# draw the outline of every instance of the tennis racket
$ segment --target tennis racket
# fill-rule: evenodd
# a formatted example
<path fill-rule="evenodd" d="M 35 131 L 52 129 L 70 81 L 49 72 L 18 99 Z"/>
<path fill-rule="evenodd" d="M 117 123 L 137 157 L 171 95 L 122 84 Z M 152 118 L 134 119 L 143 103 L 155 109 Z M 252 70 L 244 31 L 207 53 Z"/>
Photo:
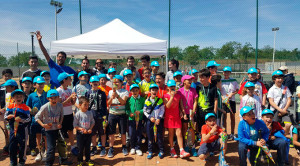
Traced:
<path fill-rule="evenodd" d="M 256 155 L 255 160 L 254 162 L 255 166 L 257 166 L 257 161 L 261 154 L 261 147 L 259 147 L 259 148 Z M 261 130 L 258 131 L 259 137 L 260 140 L 262 136 L 261 135 Z"/>

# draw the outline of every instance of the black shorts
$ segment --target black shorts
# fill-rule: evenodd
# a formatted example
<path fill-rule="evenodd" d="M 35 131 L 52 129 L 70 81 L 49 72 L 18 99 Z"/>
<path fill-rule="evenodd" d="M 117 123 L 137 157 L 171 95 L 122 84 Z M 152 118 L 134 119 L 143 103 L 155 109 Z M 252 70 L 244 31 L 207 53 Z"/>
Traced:
<path fill-rule="evenodd" d="M 115 134 L 116 134 L 116 126 L 118 123 L 120 133 L 122 134 L 126 134 L 127 127 L 127 123 L 128 119 L 126 115 L 126 114 L 121 115 L 117 115 L 109 114 L 108 119 L 108 125 L 109 133 L 110 135 Z"/>
<path fill-rule="evenodd" d="M 183 118 L 181 119 L 182 123 L 188 123 L 190 118 L 190 115 L 188 113 L 187 116 L 188 119 L 186 120 Z"/>
<path fill-rule="evenodd" d="M 62 130 L 63 132 L 72 131 L 74 129 L 73 124 L 73 114 L 69 114 L 71 115 L 64 115 L 63 121 L 62 124 Z"/>
<path fill-rule="evenodd" d="M 291 116 L 290 118 L 289 114 L 285 114 L 284 116 L 278 116 L 278 113 L 280 112 L 276 111 L 274 115 L 274 121 L 281 123 L 291 123 L 292 121 L 291 120 Z"/>
<path fill-rule="evenodd" d="M 236 113 L 236 102 L 234 101 L 229 101 L 229 103 L 233 113 Z M 223 109 L 228 113 L 230 113 L 230 111 L 228 107 L 223 103 Z"/>
<path fill-rule="evenodd" d="M 103 119 L 97 119 L 99 118 L 95 119 L 93 120 L 95 120 L 95 124 L 92 130 L 92 136 L 96 135 L 97 134 L 100 136 L 104 135 L 103 123 Z"/>
<path fill-rule="evenodd" d="M 42 127 L 38 124 L 33 124 L 35 125 L 30 125 L 30 135 L 32 135 L 41 134 L 42 132 Z"/>

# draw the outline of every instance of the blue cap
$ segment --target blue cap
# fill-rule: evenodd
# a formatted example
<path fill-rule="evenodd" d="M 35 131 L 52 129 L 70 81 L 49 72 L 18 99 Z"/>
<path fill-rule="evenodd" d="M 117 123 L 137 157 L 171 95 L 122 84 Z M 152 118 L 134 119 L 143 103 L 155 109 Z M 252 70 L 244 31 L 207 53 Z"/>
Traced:
<path fill-rule="evenodd" d="M 208 62 L 206 67 L 209 68 L 207 67 L 220 66 L 220 64 L 217 64 L 216 61 L 210 61 Z"/>
<path fill-rule="evenodd" d="M 176 86 L 176 84 L 175 80 L 169 80 L 167 83 L 168 88 L 169 87 L 174 86 Z"/>
<path fill-rule="evenodd" d="M 80 71 L 78 74 L 78 78 L 83 75 L 91 75 L 85 71 Z"/>
<path fill-rule="evenodd" d="M 232 72 L 232 71 L 231 67 L 227 66 L 223 68 L 223 71 L 227 71 Z"/>
<path fill-rule="evenodd" d="M 100 78 L 97 76 L 95 75 L 91 77 L 89 81 L 92 82 L 99 82 Z"/>
<path fill-rule="evenodd" d="M 283 76 L 284 75 L 282 71 L 278 70 L 277 70 L 273 72 L 272 76 L 277 75 L 281 76 L 282 75 Z"/>
<path fill-rule="evenodd" d="M 262 111 L 262 115 L 269 114 L 270 114 L 274 115 L 273 111 L 272 111 L 269 109 L 265 109 Z"/>
<path fill-rule="evenodd" d="M 17 89 L 15 90 L 11 93 L 12 98 L 15 94 L 21 94 L 25 95 L 25 94 L 21 89 Z"/>
<path fill-rule="evenodd" d="M 160 66 L 158 61 L 152 61 L 150 66 L 154 66 L 159 67 Z"/>
<path fill-rule="evenodd" d="M 39 83 L 37 84 L 41 83 L 45 83 L 45 79 L 41 76 L 36 76 L 33 81 L 33 83 Z"/>
<path fill-rule="evenodd" d="M 240 111 L 240 115 L 242 116 L 247 113 L 251 111 L 252 110 L 254 110 L 252 108 L 248 106 L 243 106 L 245 107 L 242 107 Z"/>
<path fill-rule="evenodd" d="M 115 68 L 109 68 L 108 71 L 108 73 L 111 73 L 116 72 Z"/>
<path fill-rule="evenodd" d="M 195 73 L 197 73 L 199 72 L 195 69 L 193 69 L 189 71 L 189 75 L 191 75 Z"/>
<path fill-rule="evenodd" d="M 50 89 L 47 93 L 47 98 L 59 96 L 59 95 L 58 91 L 54 89 Z"/>
<path fill-rule="evenodd" d="M 28 81 L 32 82 L 32 78 L 30 77 L 25 77 L 22 79 L 22 83 L 26 81 Z"/>
<path fill-rule="evenodd" d="M 102 78 L 107 78 L 106 75 L 107 74 L 100 74 L 98 75 L 99 79 Z"/>
<path fill-rule="evenodd" d="M 205 121 L 210 117 L 216 117 L 214 113 L 209 113 L 205 115 Z"/>
<path fill-rule="evenodd" d="M 60 82 L 68 77 L 70 77 L 74 75 L 75 74 L 69 74 L 65 72 L 61 73 L 57 76 L 59 77 L 56 79 Z"/>
<path fill-rule="evenodd" d="M 123 82 L 123 77 L 120 75 L 116 75 L 112 78 L 114 79 L 118 79 L 122 81 L 120 82 Z"/>
<path fill-rule="evenodd" d="M 129 75 L 133 75 L 132 71 L 128 69 L 126 69 L 123 74 L 124 76 Z"/>
<path fill-rule="evenodd" d="M 138 88 L 140 87 L 136 84 L 132 84 L 130 87 L 130 91 L 134 88 Z"/>
<path fill-rule="evenodd" d="M 18 85 L 16 81 L 11 79 L 7 80 L 4 84 L 1 85 L 4 86 L 16 86 L 17 88 Z"/>
<path fill-rule="evenodd" d="M 160 89 L 159 88 L 157 84 L 151 84 L 149 88 L 149 89 L 154 88 Z"/>
<path fill-rule="evenodd" d="M 258 73 L 257 69 L 252 67 L 252 68 L 249 69 L 247 73 L 250 74 L 254 73 Z"/>
<path fill-rule="evenodd" d="M 40 75 L 41 76 L 43 76 L 45 74 L 49 74 L 50 76 L 50 72 L 45 70 L 41 72 Z"/>
<path fill-rule="evenodd" d="M 254 85 L 252 82 L 248 82 L 243 86 L 247 88 L 250 87 L 255 87 L 255 83 Z"/>
<path fill-rule="evenodd" d="M 180 71 L 176 71 L 173 75 L 173 77 L 180 75 L 182 76 L 182 73 Z"/>

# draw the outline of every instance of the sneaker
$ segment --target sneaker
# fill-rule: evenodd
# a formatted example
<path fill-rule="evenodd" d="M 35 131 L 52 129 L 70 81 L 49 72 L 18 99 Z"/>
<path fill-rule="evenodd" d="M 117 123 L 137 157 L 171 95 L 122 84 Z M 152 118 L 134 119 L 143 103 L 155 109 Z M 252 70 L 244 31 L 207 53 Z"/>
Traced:
<path fill-rule="evenodd" d="M 127 156 L 128 155 L 128 151 L 126 147 L 123 147 L 122 150 L 124 156 Z"/>
<path fill-rule="evenodd" d="M 152 159 L 153 155 L 152 151 L 151 153 L 150 151 L 147 156 L 147 159 Z"/>
<path fill-rule="evenodd" d="M 174 148 L 170 150 L 170 154 L 172 158 L 177 158 L 178 157 Z"/>
<path fill-rule="evenodd" d="M 158 156 L 159 156 L 160 159 L 163 159 L 164 155 L 164 153 L 163 152 L 159 152 Z"/>
<path fill-rule="evenodd" d="M 105 144 L 105 147 L 109 147 L 109 143 L 107 141 Z"/>
<path fill-rule="evenodd" d="M 143 154 L 141 150 L 136 150 L 136 154 L 140 156 L 144 155 Z"/>
<path fill-rule="evenodd" d="M 135 149 L 132 148 L 130 151 L 130 154 L 133 155 L 136 153 Z"/>
<path fill-rule="evenodd" d="M 106 152 L 105 147 L 101 147 L 100 156 L 100 157 L 104 157 L 106 154 Z"/>
<path fill-rule="evenodd" d="M 35 150 L 33 150 L 35 149 L 31 150 L 31 156 L 36 156 L 37 154 Z"/>
<path fill-rule="evenodd" d="M 25 162 L 21 162 L 17 165 L 20 166 L 25 166 Z"/>
<path fill-rule="evenodd" d="M 115 155 L 113 155 L 113 150 L 114 152 L 113 148 L 109 148 L 107 156 L 109 157 L 107 158 L 111 158 Z"/>
<path fill-rule="evenodd" d="M 78 162 L 77 166 L 83 166 L 83 162 Z"/>
<path fill-rule="evenodd" d="M 185 158 L 190 157 L 190 153 L 187 152 L 183 150 L 180 152 L 180 158 Z"/>
<path fill-rule="evenodd" d="M 94 164 L 90 159 L 89 161 L 85 163 L 89 166 L 94 166 Z"/>
<path fill-rule="evenodd" d="M 192 148 L 191 151 L 191 155 L 195 156 L 193 157 L 198 157 L 198 156 L 197 152 L 195 148 Z"/>
<path fill-rule="evenodd" d="M 78 147 L 75 147 L 71 149 L 71 153 L 76 156 L 78 156 L 79 152 L 79 151 Z"/>
<path fill-rule="evenodd" d="M 93 147 L 90 153 L 91 156 L 95 156 L 93 155 L 97 154 L 97 148 L 95 147 Z"/>
<path fill-rule="evenodd" d="M 43 157 L 42 155 L 42 161 L 45 162 L 47 157 L 47 152 L 45 151 L 43 155 L 42 153 Z"/>
<path fill-rule="evenodd" d="M 41 154 L 42 153 L 38 153 L 35 159 L 35 161 L 41 161 L 41 157 L 42 159 Z"/>
<path fill-rule="evenodd" d="M 97 146 L 98 148 L 102 147 L 102 143 L 100 142 L 99 141 Z"/>

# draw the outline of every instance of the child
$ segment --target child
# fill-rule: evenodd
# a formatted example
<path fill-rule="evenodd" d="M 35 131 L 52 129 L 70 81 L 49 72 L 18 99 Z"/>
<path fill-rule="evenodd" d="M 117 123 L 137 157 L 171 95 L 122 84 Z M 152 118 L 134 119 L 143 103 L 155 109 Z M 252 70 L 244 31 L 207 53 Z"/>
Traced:
<path fill-rule="evenodd" d="M 196 89 L 197 86 L 200 85 L 200 82 L 196 81 L 198 80 L 198 74 L 199 72 L 195 69 L 193 69 L 189 71 L 189 75 L 190 75 L 195 78 L 192 83 L 191 86 L 191 87 Z"/>
<path fill-rule="evenodd" d="M 136 73 L 136 67 L 132 66 L 129 66 L 128 69 L 132 71 L 133 75 L 133 82 L 137 84 L 138 84 L 142 81 L 141 80 L 138 76 L 137 78 L 136 76 L 137 72 L 139 74 L 137 71 Z"/>
<path fill-rule="evenodd" d="M 62 124 L 64 115 L 63 110 L 63 104 L 59 103 L 59 94 L 57 90 L 52 89 L 47 92 L 47 98 L 49 102 L 43 105 L 35 116 L 36 121 L 45 129 L 46 138 L 47 142 L 47 153 L 46 166 L 52 166 L 54 162 L 55 158 L 55 154 L 56 142 L 58 140 L 60 129 L 62 128 Z M 59 163 L 65 165 L 70 165 L 71 163 L 67 161 L 67 157 L 66 153 L 61 153 L 60 151 L 59 156 Z M 58 149 L 60 149 L 62 144 L 58 143 L 57 145 Z"/>
<path fill-rule="evenodd" d="M 255 85 L 251 82 L 247 82 L 244 86 L 244 89 L 242 94 L 243 96 L 240 103 L 240 108 L 245 107 L 243 106 L 248 106 L 252 108 L 256 118 L 261 120 L 261 114 L 262 110 L 261 101 L 258 96 L 255 95 L 254 92 Z M 240 118 L 241 121 L 243 119 L 241 115 Z"/>
<path fill-rule="evenodd" d="M 123 75 L 125 79 L 124 83 L 122 87 L 122 89 L 125 89 L 129 92 L 130 92 L 130 88 L 131 85 L 136 83 L 133 81 L 134 76 L 133 78 L 133 72 L 131 70 L 127 69 L 123 72 Z M 130 98 L 132 94 L 130 93 L 129 94 L 129 96 Z"/>
<path fill-rule="evenodd" d="M 131 147 L 130 154 L 134 155 L 135 153 L 140 156 L 144 155 L 143 154 L 141 150 L 142 131 L 143 125 L 142 127 L 143 113 L 143 107 L 145 102 L 145 98 L 140 96 L 139 93 L 140 89 L 138 85 L 137 84 L 133 84 L 130 86 L 130 90 L 132 94 L 132 96 L 127 100 L 125 109 L 126 113 L 129 117 L 128 125 L 129 127 L 129 131 L 130 143 Z"/>
<path fill-rule="evenodd" d="M 181 87 L 182 81 L 181 83 L 182 77 L 182 72 L 178 71 L 176 71 L 173 76 L 174 81 L 175 79 L 176 85 L 176 90 L 180 89 Z"/>
<path fill-rule="evenodd" d="M 10 79 L 11 79 L 13 74 L 11 69 L 4 69 L 2 72 L 2 77 L 4 82 L 5 82 Z M 4 98 L 3 99 L 5 98 L 6 90 L 5 85 L 4 87 L 2 83 L 0 86 L 0 98 Z M 0 112 L 3 112 L 4 114 L 5 108 L 4 110 L 5 104 L 5 100 L 0 100 Z M 1 119 L 0 117 L 0 121 L 2 119 L 3 121 L 3 115 Z"/>
<path fill-rule="evenodd" d="M 44 91 L 47 92 L 51 89 L 56 89 L 56 87 L 51 79 L 50 72 L 45 70 L 41 72 L 40 75 L 41 76 L 44 78 L 45 82 Z"/>
<path fill-rule="evenodd" d="M 21 83 L 23 90 L 24 94 L 25 92 L 25 97 L 24 101 L 26 102 L 28 97 L 32 92 L 32 78 L 30 77 L 25 77 L 21 80 L 22 84 Z"/>
<path fill-rule="evenodd" d="M 45 81 L 43 77 L 39 76 L 36 76 L 33 81 L 33 85 L 36 90 L 35 92 L 31 93 L 28 97 L 26 104 L 31 110 L 30 114 L 32 115 L 31 118 L 32 119 L 30 127 L 29 144 L 30 150 L 31 148 L 31 153 L 36 153 L 35 151 L 36 145 L 40 151 L 42 150 L 40 147 L 41 139 L 42 127 L 36 122 L 34 117 L 39 110 L 40 110 L 41 106 L 47 103 L 48 102 L 47 97 L 47 93 L 43 90 L 44 88 Z M 40 161 L 41 159 L 41 155 L 39 152 L 37 156 L 35 159 L 35 161 Z M 43 155 L 46 156 L 46 153 Z M 42 158 L 45 159 L 45 158 L 46 157 Z"/>
<path fill-rule="evenodd" d="M 169 80 L 167 84 L 168 88 L 168 93 L 164 95 L 164 99 L 165 107 L 166 107 L 165 112 L 164 127 L 168 129 L 169 133 L 170 153 L 171 157 L 177 158 L 177 155 L 175 150 L 174 147 L 173 141 L 174 137 L 174 133 L 176 133 L 177 138 L 179 147 L 180 149 L 180 157 L 183 158 L 188 157 L 191 155 L 183 149 L 183 137 L 181 127 L 182 129 L 181 116 L 179 115 L 185 115 L 185 111 L 183 107 L 182 101 L 182 97 L 179 92 L 175 92 L 176 86 L 176 82 L 173 80 Z"/>
<path fill-rule="evenodd" d="M 10 165 L 12 166 L 16 166 L 18 162 L 17 159 L 17 152 L 19 149 L 19 166 L 24 166 L 25 164 L 26 155 L 25 138 L 27 127 L 27 123 L 29 123 L 31 119 L 30 116 L 30 112 L 28 106 L 26 106 L 23 102 L 25 97 L 25 93 L 21 90 L 19 89 L 15 89 L 11 94 L 12 97 L 14 101 L 14 103 L 9 105 L 5 113 L 5 120 L 9 121 L 10 131 L 10 138 L 9 142 L 10 142 L 9 148 L 10 156 Z"/>
<path fill-rule="evenodd" d="M 151 80 L 155 81 L 156 77 L 157 72 L 158 74 L 159 68 L 160 66 L 158 61 L 152 61 L 150 66 L 151 68 Z"/>
<path fill-rule="evenodd" d="M 214 61 L 210 61 L 208 62 L 206 68 L 207 66 L 207 70 L 208 68 L 211 75 L 212 76 L 217 74 L 218 66 L 219 66 L 221 65 L 216 63 L 218 62 Z"/>
<path fill-rule="evenodd" d="M 116 74 L 116 72 L 115 68 L 109 68 L 108 71 L 108 75 L 109 79 L 108 77 L 109 81 L 107 81 L 106 85 L 112 88 L 113 88 L 113 78 Z"/>
<path fill-rule="evenodd" d="M 164 156 L 163 134 L 163 123 L 160 123 L 160 121 L 163 117 L 165 110 L 162 98 L 158 98 L 157 95 L 159 87 L 155 84 L 151 84 L 149 88 L 151 96 L 146 99 L 143 110 L 144 114 L 146 117 L 146 126 L 148 141 L 148 152 L 147 159 L 151 159 L 153 156 L 153 143 L 156 139 L 158 144 L 159 149 L 159 153 L 158 155 L 161 160 Z M 157 133 L 154 132 L 154 126 L 156 126 L 156 131 Z M 157 138 L 154 139 L 156 133 L 157 134 L 156 136 Z"/>
<path fill-rule="evenodd" d="M 67 87 L 70 86 L 71 86 L 72 82 L 71 76 L 73 76 L 73 74 L 69 74 L 65 72 L 64 72 L 60 74 L 59 75 L 57 79 L 60 83 L 61 85 L 57 90 L 59 94 L 59 100 L 61 104 L 62 102 L 63 108 L 63 114 L 64 116 L 62 124 L 62 130 L 64 134 L 68 134 L 69 139 L 67 140 L 70 142 L 71 146 L 71 151 L 74 155 L 78 155 L 78 150 L 75 146 L 74 143 L 73 124 L 73 111 L 72 106 L 75 102 L 76 98 L 76 94 L 71 92 L 73 91 Z"/>
<path fill-rule="evenodd" d="M 250 160 L 250 164 L 254 166 L 254 160 L 257 153 L 259 147 L 261 147 L 266 144 L 266 141 L 268 141 L 269 133 L 269 131 L 267 127 L 263 121 L 261 120 L 256 119 L 255 116 L 254 112 L 252 108 L 248 106 L 245 106 L 241 108 L 240 112 L 240 116 L 242 116 L 243 120 L 239 122 L 238 129 L 238 138 L 235 140 L 239 141 L 238 154 L 239 154 L 240 166 L 247 166 L 247 158 L 251 159 Z M 247 157 L 248 148 L 250 151 L 250 157 Z"/>
<path fill-rule="evenodd" d="M 284 131 L 279 122 L 277 122 L 273 121 L 274 113 L 270 109 L 266 109 L 262 111 L 262 119 L 268 128 L 270 132 L 268 139 L 268 140 L 266 143 L 269 148 L 269 149 L 273 149 L 277 150 L 277 164 L 280 166 L 284 166 L 285 163 L 287 163 L 288 156 L 289 144 L 289 140 L 284 135 Z M 287 158 L 285 157 L 286 155 L 287 157 Z"/>
<path fill-rule="evenodd" d="M 222 88 L 222 83 L 221 81 L 222 77 L 220 75 L 216 74 L 211 77 L 211 84 L 212 86 L 216 86 L 217 88 L 218 100 L 217 117 L 217 125 L 222 127 L 226 129 L 226 125 L 225 121 L 226 117 L 226 112 L 223 108 L 222 103 L 222 97 L 220 89 Z"/>
<path fill-rule="evenodd" d="M 128 90 L 122 89 L 123 77 L 120 75 L 115 75 L 113 79 L 114 85 L 115 88 L 113 90 L 109 91 L 108 100 L 108 105 L 110 105 L 109 112 L 108 120 L 109 134 L 109 145 L 110 147 L 108 153 L 108 157 L 111 158 L 114 156 L 114 148 L 113 150 L 114 142 L 114 134 L 116 134 L 116 125 L 118 122 L 119 130 L 121 135 L 122 147 L 122 151 L 124 156 L 128 155 L 128 151 L 126 147 L 126 138 L 127 122 L 127 118 L 126 114 L 125 109 L 126 102 L 129 96 Z"/>
<path fill-rule="evenodd" d="M 107 86 L 108 79 L 107 78 L 105 74 L 101 74 L 98 76 L 100 81 L 99 80 L 100 84 L 98 88 L 99 89 L 104 92 L 105 92 L 106 96 L 108 96 L 109 91 L 113 89 L 109 86 Z"/>
<path fill-rule="evenodd" d="M 202 137 L 199 150 L 198 151 L 199 158 L 202 160 L 204 160 L 209 156 L 211 152 L 214 152 L 220 150 L 220 147 L 223 147 L 224 153 L 225 155 L 227 147 L 227 142 L 224 143 L 220 138 L 221 134 L 224 131 L 217 125 L 216 120 L 216 115 L 213 113 L 207 113 L 205 117 L 205 122 L 206 124 L 202 126 L 202 130 L 201 131 Z"/>
<path fill-rule="evenodd" d="M 140 89 L 141 93 L 141 96 L 146 97 L 149 93 L 149 89 L 150 85 L 156 83 L 152 80 L 151 79 L 151 70 L 148 68 L 143 68 L 143 72 L 142 74 L 144 78 L 144 80 L 142 80 L 139 84 Z"/>
<path fill-rule="evenodd" d="M 142 80 L 144 79 L 143 74 L 143 69 L 145 68 L 149 68 L 150 66 L 150 56 L 148 55 L 143 55 L 140 60 L 141 60 L 142 66 L 139 70 L 138 68 L 138 71 L 141 77 L 141 81 Z"/>
<path fill-rule="evenodd" d="M 91 111 L 94 118 L 95 124 L 92 131 L 92 147 L 91 155 L 94 156 L 97 152 L 97 147 L 96 149 L 97 141 L 96 143 L 97 134 L 101 139 L 98 141 L 103 143 L 101 144 L 105 146 L 105 133 L 103 127 L 103 116 L 107 116 L 106 96 L 104 92 L 98 89 L 99 85 L 99 77 L 97 76 L 92 76 L 90 79 L 90 84 L 92 88 L 92 89 L 88 91 L 85 95 L 89 100 L 89 110 Z M 101 149 L 100 156 L 105 156 L 106 152 L 104 146 L 101 146 Z"/>
<path fill-rule="evenodd" d="M 288 87 L 283 85 L 282 85 L 284 77 L 283 73 L 279 70 L 276 71 L 272 73 L 272 80 L 274 81 L 274 85 L 269 89 L 268 96 L 269 102 L 271 106 L 270 108 L 274 113 L 274 121 L 281 123 L 284 123 L 284 126 L 285 134 L 288 134 L 291 126 L 291 120 L 289 116 L 289 112 L 288 109 L 291 103 L 291 93 Z"/>
<path fill-rule="evenodd" d="M 223 68 L 223 71 L 224 79 L 222 79 L 222 88 L 220 89 L 222 94 L 222 97 L 223 101 L 229 100 L 229 105 L 231 109 L 230 111 L 229 107 L 224 103 L 223 104 L 223 108 L 226 112 L 230 114 L 231 128 L 231 133 L 232 134 L 228 135 L 228 139 L 233 140 L 234 138 L 235 119 L 236 107 L 235 96 L 237 93 L 239 89 L 239 86 L 236 79 L 230 78 L 231 73 L 232 71 L 231 67 L 227 66 Z M 224 124 L 227 124 L 226 121 L 227 118 L 225 118 Z"/>
<path fill-rule="evenodd" d="M 78 77 L 79 81 L 74 87 L 72 90 L 73 94 L 75 92 L 78 98 L 77 97 L 76 104 L 74 104 L 78 107 L 79 102 L 78 99 L 79 97 L 84 96 L 85 96 L 86 92 L 90 90 L 91 88 L 90 84 L 89 83 L 89 76 L 90 74 L 85 71 L 81 71 L 78 73 Z"/>
<path fill-rule="evenodd" d="M 197 105 L 198 94 L 194 88 L 191 88 L 191 84 L 194 77 L 193 77 L 189 75 L 186 75 L 182 77 L 181 82 L 183 83 L 183 87 L 178 90 L 179 95 L 181 95 L 184 111 L 182 122 L 183 122 L 182 129 L 183 134 L 185 134 L 188 128 L 188 124 L 190 121 L 194 121 L 194 116 L 196 111 Z M 191 155 L 194 155 L 192 156 L 197 157 L 197 151 L 195 150 L 195 146 L 194 144 L 191 150 Z M 194 127 L 191 127 L 192 139 L 193 144 L 195 141 L 195 132 L 193 128 Z M 189 152 L 189 147 L 185 147 L 185 151 L 188 152 Z"/>
<path fill-rule="evenodd" d="M 90 111 L 88 111 L 89 105 L 89 99 L 83 96 L 79 98 L 79 103 L 80 111 L 77 112 L 74 117 L 74 121 L 73 123 L 74 127 L 77 131 L 77 142 L 79 150 L 79 154 L 77 158 L 78 162 L 78 166 L 82 166 L 83 164 L 83 151 L 85 154 L 85 160 L 88 166 L 92 166 L 94 165 L 92 161 L 90 159 L 90 151 L 91 137 L 92 129 L 95 123 L 93 116 L 93 113 Z"/>

